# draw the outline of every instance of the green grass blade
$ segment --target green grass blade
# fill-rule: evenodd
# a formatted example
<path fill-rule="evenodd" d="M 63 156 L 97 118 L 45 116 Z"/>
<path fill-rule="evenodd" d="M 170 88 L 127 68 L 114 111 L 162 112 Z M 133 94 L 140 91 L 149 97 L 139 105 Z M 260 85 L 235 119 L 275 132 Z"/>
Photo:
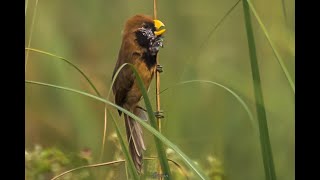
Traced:
<path fill-rule="evenodd" d="M 188 174 L 184 168 L 177 162 L 173 160 L 168 158 L 168 161 L 175 165 L 178 170 L 180 171 L 181 175 L 183 175 L 186 180 L 187 180 L 189 179 Z M 155 157 L 148 157 L 144 158 L 144 160 L 156 160 L 159 158 Z"/>
<path fill-rule="evenodd" d="M 228 16 L 235 8 L 239 3 L 240 2 L 242 1 L 240 0 L 238 0 L 227 12 L 216 24 L 216 26 L 215 24 L 212 30 L 210 30 L 210 31 L 206 37 L 202 42 L 200 46 L 199 45 L 199 50 L 198 50 L 196 55 L 194 56 L 196 60 L 199 59 L 200 56 L 202 51 L 208 43 L 210 39 L 210 38 L 214 33 L 220 26 Z M 183 77 L 186 72 L 186 66 L 185 66 L 182 72 L 181 77 Z M 190 61 L 193 60 L 193 57 L 191 60 L 188 60 L 188 63 L 185 64 L 190 64 Z"/>
<path fill-rule="evenodd" d="M 281 0 L 283 13 L 286 24 L 288 24 L 287 12 L 286 9 L 285 0 Z"/>
<path fill-rule="evenodd" d="M 254 91 L 256 103 L 256 108 L 259 127 L 260 138 L 260 142 L 261 146 L 265 172 L 266 180 L 276 180 L 276 175 L 273 160 L 271 144 L 270 142 L 267 121 L 266 114 L 264 104 L 261 84 L 257 57 L 253 31 L 252 27 L 250 14 L 249 7 L 247 1 L 243 1 L 243 6 L 245 22 L 248 42 L 250 58 L 251 68 L 253 81 Z"/>
<path fill-rule="evenodd" d="M 133 179 L 137 180 L 139 179 L 139 175 L 138 175 L 136 170 L 132 159 L 126 146 L 124 142 L 123 137 L 121 134 L 117 124 L 112 115 L 108 109 L 108 114 L 109 114 L 114 124 L 119 141 L 123 152 L 126 160 L 128 169 L 130 174 Z"/>
<path fill-rule="evenodd" d="M 58 59 L 61 60 L 77 70 L 86 80 L 90 85 L 97 95 L 101 97 L 100 93 L 99 92 L 87 75 L 77 66 L 73 63 L 65 58 L 61 57 L 51 53 L 37 49 L 31 48 L 25 48 L 25 50 L 34 52 L 47 55 Z M 103 136 L 101 152 L 100 156 L 100 160 L 101 160 L 103 155 L 105 143 L 106 131 L 107 126 L 107 122 L 106 109 L 105 110 L 105 118 Z"/>
<path fill-rule="evenodd" d="M 199 50 L 200 48 L 200 52 L 203 49 L 208 42 L 210 38 L 213 34 L 220 26 L 222 23 L 235 8 L 241 1 L 242 0 L 238 0 L 227 12 L 218 22 L 214 27 L 208 34 L 206 38 L 204 40 L 202 44 L 201 43 Z"/>
<path fill-rule="evenodd" d="M 36 13 L 37 12 L 38 0 L 36 0 L 35 6 L 33 14 L 32 19 L 30 30 L 29 38 L 27 47 L 30 48 L 32 37 L 33 33 L 33 29 L 35 21 Z M 27 66 L 29 54 L 29 50 L 28 49 L 26 53 L 25 64 L 25 73 L 27 70 Z"/>
<path fill-rule="evenodd" d="M 278 61 L 287 79 L 294 94 L 295 94 L 295 85 L 285 65 L 283 60 L 275 47 L 275 46 L 268 33 L 268 32 L 265 27 L 257 13 L 254 7 L 249 0 L 245 0 L 248 5 L 253 13 L 259 24 L 263 31 L 263 32 L 267 39 Z"/>
<path fill-rule="evenodd" d="M 107 106 L 105 106 L 105 111 L 104 109 L 105 113 L 104 124 L 103 137 L 101 151 L 100 157 L 100 161 L 102 160 L 105 144 L 106 136 L 107 120 Z M 124 63 L 123 65 L 119 67 L 119 68 L 115 74 L 112 80 L 111 86 L 110 86 L 107 97 L 106 99 L 109 100 L 110 95 L 112 91 L 112 88 L 114 84 L 115 80 L 119 73 L 127 64 L 128 63 Z"/>
<path fill-rule="evenodd" d="M 28 0 L 26 0 L 25 3 L 25 16 L 26 16 L 28 4 Z"/>
<path fill-rule="evenodd" d="M 225 90 L 235 97 L 238 101 L 243 107 L 247 113 L 249 117 L 250 123 L 253 129 L 256 130 L 255 122 L 253 116 L 253 115 L 248 106 L 240 96 L 233 91 L 227 87 L 219 83 L 213 81 L 205 80 L 188 80 L 190 81 L 185 81 L 178 83 L 171 87 L 165 89 L 160 92 L 161 93 L 165 92 L 166 91 L 171 88 L 187 84 L 196 83 L 205 83 L 215 85 Z"/>
<path fill-rule="evenodd" d="M 65 171 L 64 172 L 57 175 L 50 180 L 56 180 L 67 174 L 84 169 L 90 168 L 94 168 L 104 166 L 116 165 L 117 164 L 124 163 L 127 161 L 123 160 L 115 160 L 117 161 L 113 161 L 101 163 L 87 165 L 78 167 Z M 171 159 L 168 159 L 168 161 L 172 162 L 177 168 L 186 179 L 188 179 L 188 177 L 187 173 L 180 164 L 175 161 Z M 158 158 L 154 157 L 147 157 L 143 159 L 146 160 L 155 160 Z"/>
<path fill-rule="evenodd" d="M 107 119 L 107 116 L 108 118 L 106 111 L 107 113 L 107 106 L 105 106 L 105 111 L 104 109 L 105 113 L 104 124 L 103 136 L 102 145 L 100 157 L 100 162 L 102 159 L 102 158 L 104 150 L 106 137 Z M 108 92 L 107 98 L 105 99 L 109 100 L 110 95 L 112 91 L 112 88 L 114 84 L 115 80 L 119 73 L 122 69 L 123 68 L 128 64 L 126 63 L 123 64 L 123 65 L 119 67 L 119 68 L 115 74 Z"/>
<path fill-rule="evenodd" d="M 70 65 L 72 67 L 76 69 L 87 81 L 93 89 L 98 96 L 101 96 L 97 89 L 96 88 L 93 84 L 92 82 L 82 70 L 70 61 L 62 57 L 55 55 L 51 53 L 36 49 L 30 48 L 25 48 L 25 50 L 30 51 L 31 51 L 47 55 L 54 57 L 63 61 Z"/>
<path fill-rule="evenodd" d="M 147 110 L 151 126 L 158 131 L 159 131 L 157 122 L 148 96 L 147 93 L 146 89 L 142 80 L 135 68 L 132 64 L 126 64 L 130 66 L 134 73 L 137 81 L 145 103 L 146 109 Z M 171 173 L 170 169 L 166 155 L 165 150 L 162 143 L 159 139 L 154 136 L 154 139 L 161 167 L 163 172 L 166 176 L 166 179 L 171 179 Z"/>
<path fill-rule="evenodd" d="M 121 65 L 118 69 L 114 75 L 114 77 L 113 77 L 111 85 L 108 92 L 107 99 L 109 99 L 109 97 L 112 91 L 112 88 L 116 79 L 116 78 L 122 69 L 127 65 L 130 65 L 127 63 L 125 63 Z"/>
<path fill-rule="evenodd" d="M 26 83 L 40 85 L 44 86 L 58 89 L 68 91 L 86 96 L 112 106 L 126 114 L 138 122 L 151 133 L 161 140 L 161 141 L 176 152 L 182 159 L 199 177 L 204 180 L 209 179 L 203 172 L 200 168 L 196 166 L 194 162 L 185 154 L 173 143 L 170 141 L 158 131 L 141 119 L 132 113 L 117 105 L 111 102 L 100 97 L 95 96 L 91 94 L 77 90 L 70 88 L 54 85 L 40 82 L 30 81 L 25 81 Z"/>
<path fill-rule="evenodd" d="M 104 166 L 114 165 L 120 163 L 125 162 L 125 160 L 119 160 L 115 161 L 101 163 L 88 165 L 87 165 L 74 168 L 66 171 L 62 173 L 57 175 L 51 179 L 49 180 L 55 180 L 59 179 L 63 176 L 67 174 L 72 173 L 72 172 L 84 169 L 91 168 L 99 167 Z"/>

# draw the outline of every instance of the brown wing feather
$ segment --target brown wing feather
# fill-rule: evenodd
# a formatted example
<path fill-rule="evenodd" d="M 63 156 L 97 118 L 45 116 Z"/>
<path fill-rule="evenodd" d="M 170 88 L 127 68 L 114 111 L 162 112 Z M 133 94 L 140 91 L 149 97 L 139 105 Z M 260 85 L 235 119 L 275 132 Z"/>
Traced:
<path fill-rule="evenodd" d="M 135 114 L 140 115 L 136 111 L 134 106 L 131 107 L 133 104 L 127 102 L 127 98 L 128 94 L 132 95 L 132 91 L 137 97 L 137 102 L 141 95 L 136 91 L 135 78 L 134 74 L 130 66 L 125 66 L 119 73 L 116 79 L 113 87 L 113 91 L 115 95 L 115 103 L 120 106 L 134 113 Z M 143 156 L 142 152 L 146 149 L 144 143 L 142 135 L 143 134 L 142 130 L 140 126 L 137 122 L 126 115 L 124 115 L 126 130 L 127 137 L 129 145 L 129 150 L 134 163 L 137 170 L 140 174 L 142 172 Z M 113 73 L 113 77 L 120 67 L 125 63 L 130 63 L 136 66 L 137 61 L 141 61 L 141 54 L 143 54 L 138 51 L 141 49 L 133 49 L 134 45 L 128 41 L 124 40 L 122 44 L 117 63 Z M 118 111 L 120 115 L 121 115 L 121 111 Z"/>
<path fill-rule="evenodd" d="M 115 96 L 115 103 L 120 106 L 123 106 L 126 100 L 126 97 L 128 93 L 134 84 L 135 76 L 130 66 L 125 66 L 119 73 L 117 77 L 113 86 L 113 92 Z M 135 57 L 134 50 L 135 45 L 134 45 L 131 40 L 124 37 L 123 40 L 119 53 L 117 62 L 113 72 L 112 78 L 115 78 L 114 75 L 123 64 L 126 63 L 134 64 L 135 59 L 140 57 Z M 121 111 L 119 111 L 120 116 L 121 115 Z"/>

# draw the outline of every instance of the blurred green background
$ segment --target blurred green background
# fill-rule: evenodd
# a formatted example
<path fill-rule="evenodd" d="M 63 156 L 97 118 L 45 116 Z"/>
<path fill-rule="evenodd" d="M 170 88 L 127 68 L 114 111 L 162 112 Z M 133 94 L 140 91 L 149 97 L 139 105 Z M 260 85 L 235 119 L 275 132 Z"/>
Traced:
<path fill-rule="evenodd" d="M 161 107 L 165 113 L 162 129 L 163 134 L 204 169 L 210 169 L 207 158 L 214 157 L 222 163 L 222 168 L 227 179 L 246 180 L 264 179 L 264 173 L 256 117 L 254 124 L 250 121 L 247 113 L 237 100 L 225 90 L 213 85 L 202 83 L 195 83 L 172 87 L 179 82 L 197 79 L 214 81 L 223 84 L 237 93 L 249 106 L 251 112 L 255 115 L 254 97 L 248 47 L 243 14 L 242 2 L 230 13 L 216 31 L 207 38 L 209 34 L 219 21 L 237 1 L 236 0 L 170 1 L 158 0 L 158 17 L 166 26 L 165 43 L 159 54 L 160 62 L 165 69 L 161 76 L 161 90 L 171 87 L 161 95 Z M 37 7 L 32 36 L 30 34 L 36 0 L 29 0 L 27 5 L 25 31 L 26 36 L 25 45 L 27 47 L 31 36 L 30 47 L 49 52 L 68 59 L 82 69 L 93 82 L 103 97 L 107 96 L 110 87 L 112 72 L 115 65 L 121 41 L 121 33 L 125 20 L 138 13 L 153 15 L 153 0 L 89 0 L 39 0 Z M 70 152 L 78 152 L 84 148 L 90 148 L 93 158 L 97 162 L 100 152 L 103 132 L 104 104 L 86 97 L 51 88 L 26 84 L 25 89 L 25 130 L 26 150 L 33 149 L 36 144 L 46 147 L 55 147 Z M 294 112 L 295 104 L 294 95 L 268 42 L 253 14 L 251 12 L 255 37 L 270 136 L 277 176 L 279 180 L 291 180 L 295 178 L 295 140 L 295 119 Z M 252 2 L 269 33 L 293 79 L 295 71 L 295 25 L 294 21 L 295 5 L 293 0 L 274 0 L 268 1 L 256 0 Z M 26 80 L 40 81 L 72 88 L 95 94 L 93 90 L 82 76 L 73 68 L 55 58 L 30 51 L 28 57 L 26 73 Z M 113 161 L 117 150 L 115 143 L 107 139 L 103 161 Z M 145 131 L 145 136 L 147 147 L 146 156 L 156 155 L 153 138 L 149 132 Z M 155 106 L 155 85 L 153 80 L 149 93 L 151 101 Z M 107 131 L 108 138 L 114 131 L 114 125 L 109 120 Z M 112 167 L 101 167 L 109 171 Z M 118 171 L 121 175 L 121 168 L 117 166 Z M 120 123 L 123 129 L 123 121 L 119 119 Z"/>

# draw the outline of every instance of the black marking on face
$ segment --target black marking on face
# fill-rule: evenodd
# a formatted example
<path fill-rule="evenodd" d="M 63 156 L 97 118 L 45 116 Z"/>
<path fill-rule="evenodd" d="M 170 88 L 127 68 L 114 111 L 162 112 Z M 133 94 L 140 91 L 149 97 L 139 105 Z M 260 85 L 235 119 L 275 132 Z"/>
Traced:
<path fill-rule="evenodd" d="M 153 55 L 148 52 L 144 52 L 142 58 L 143 60 L 146 64 L 149 70 L 151 70 L 151 68 L 153 68 L 156 64 L 156 55 L 158 54 Z"/>
<path fill-rule="evenodd" d="M 145 33 L 139 30 L 135 32 L 136 36 L 136 39 L 138 43 L 141 47 L 148 48 L 149 44 L 150 44 L 150 40 L 148 38 L 145 34 Z"/>
<path fill-rule="evenodd" d="M 162 36 L 157 36 L 153 33 L 156 29 L 153 23 L 143 23 L 141 28 L 140 28 L 135 32 L 136 38 L 137 41 L 140 46 L 146 49 L 146 51 L 142 56 L 143 62 L 144 60 L 149 70 L 156 65 L 156 56 L 160 48 L 161 46 L 162 48 L 162 43 L 163 39 Z"/>

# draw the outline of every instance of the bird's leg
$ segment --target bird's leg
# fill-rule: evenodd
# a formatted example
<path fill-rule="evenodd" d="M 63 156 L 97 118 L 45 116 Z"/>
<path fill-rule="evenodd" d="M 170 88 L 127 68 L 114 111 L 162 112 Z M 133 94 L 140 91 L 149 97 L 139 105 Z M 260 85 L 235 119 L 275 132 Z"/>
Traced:
<path fill-rule="evenodd" d="M 164 72 L 163 71 L 163 66 L 159 64 L 156 65 L 156 70 L 160 73 Z"/>
<path fill-rule="evenodd" d="M 164 112 L 161 110 L 159 111 L 154 112 L 155 116 L 155 117 L 160 119 L 164 118 Z"/>

